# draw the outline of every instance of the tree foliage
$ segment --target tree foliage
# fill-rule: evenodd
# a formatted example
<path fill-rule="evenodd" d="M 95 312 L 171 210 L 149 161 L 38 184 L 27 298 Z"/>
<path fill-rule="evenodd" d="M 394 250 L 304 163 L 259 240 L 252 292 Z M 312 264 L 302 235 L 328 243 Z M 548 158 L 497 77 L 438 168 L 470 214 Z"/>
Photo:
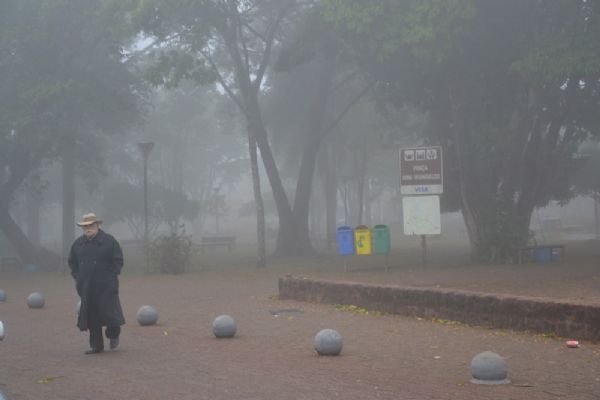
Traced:
<path fill-rule="evenodd" d="M 228 0 L 191 2 L 178 0 L 169 3 L 153 0 L 140 1 L 136 17 L 141 31 L 157 39 L 160 45 L 159 53 L 164 48 L 182 53 L 184 58 L 191 56 L 195 61 L 185 64 L 191 68 L 200 67 L 212 72 L 223 89 L 230 97 L 247 120 L 249 150 L 257 211 L 257 235 L 259 243 L 259 265 L 265 265 L 264 222 L 257 157 L 258 147 L 276 202 L 280 225 L 276 253 L 283 255 L 301 254 L 311 250 L 307 229 L 296 229 L 293 213 L 272 153 L 259 99 L 266 82 L 266 72 L 271 62 L 273 52 L 280 39 L 281 29 L 285 17 L 291 13 L 297 2 L 293 0 L 245 1 Z M 179 62 L 167 62 L 162 69 L 162 76 L 176 78 L 183 75 L 177 73 Z"/>
<path fill-rule="evenodd" d="M 589 146 L 590 148 L 582 150 L 582 167 L 578 170 L 573 183 L 575 191 L 579 194 L 593 196 L 596 200 L 600 199 L 600 146 Z"/>
<path fill-rule="evenodd" d="M 385 101 L 398 105 L 410 104 L 428 113 L 432 121 L 428 138 L 430 143 L 444 144 L 446 184 L 455 185 L 471 241 L 474 256 L 483 260 L 501 261 L 510 255 L 510 249 L 527 241 L 531 213 L 535 207 L 545 205 L 552 199 L 565 199 L 572 195 L 571 179 L 579 164 L 576 154 L 580 141 L 598 132 L 600 88 L 600 5 L 598 1 L 517 1 L 487 2 L 472 0 L 339 1 L 325 0 L 326 11 L 324 17 L 333 22 L 347 35 L 347 49 L 369 78 L 376 82 L 380 97 Z"/>
<path fill-rule="evenodd" d="M 123 53 L 121 43 L 125 34 L 126 3 L 112 0 L 94 1 L 58 1 L 8 0 L 1 3 L 0 13 L 0 171 L 0 228 L 6 233 L 22 258 L 35 259 L 35 249 L 12 219 L 9 212 L 12 196 L 28 174 L 40 167 L 44 162 L 58 157 L 65 146 L 74 144 L 80 173 L 94 174 L 100 154 L 87 147 L 89 137 L 102 133 L 116 133 L 136 122 L 144 87 L 122 61 Z"/>
<path fill-rule="evenodd" d="M 127 182 L 117 182 L 109 185 L 105 188 L 101 204 L 106 223 L 123 222 L 127 224 L 137 238 L 142 238 L 144 233 L 143 187 L 139 185 L 134 185 Z M 179 227 L 182 220 L 191 221 L 195 219 L 200 209 L 200 202 L 191 199 L 185 193 L 173 190 L 157 184 L 150 184 L 148 188 L 149 210 L 149 230 L 154 231 L 162 224 L 168 225 L 172 231 Z"/>

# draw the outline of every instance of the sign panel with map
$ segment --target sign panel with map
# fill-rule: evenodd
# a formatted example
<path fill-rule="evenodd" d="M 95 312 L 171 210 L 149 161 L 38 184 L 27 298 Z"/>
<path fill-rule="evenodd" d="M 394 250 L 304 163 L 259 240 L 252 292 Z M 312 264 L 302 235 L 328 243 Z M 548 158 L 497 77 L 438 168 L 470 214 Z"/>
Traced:
<path fill-rule="evenodd" d="M 441 234 L 441 229 L 440 206 L 439 196 L 434 195 L 432 196 L 404 196 L 402 199 L 403 210 L 404 234 L 409 235 L 428 235 Z"/>

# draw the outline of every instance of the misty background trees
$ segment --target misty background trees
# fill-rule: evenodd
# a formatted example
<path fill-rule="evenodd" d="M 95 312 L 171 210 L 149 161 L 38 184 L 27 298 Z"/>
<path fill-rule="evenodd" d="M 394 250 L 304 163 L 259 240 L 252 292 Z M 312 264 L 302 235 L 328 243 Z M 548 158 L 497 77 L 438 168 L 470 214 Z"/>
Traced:
<path fill-rule="evenodd" d="M 122 134 L 136 123 L 143 104 L 144 92 L 143 82 L 122 62 L 121 43 L 126 37 L 124 29 L 125 11 L 119 2 L 97 2 L 93 1 L 67 2 L 8 1 L 2 3 L 0 26 L 0 119 L 1 123 L 2 173 L 0 196 L 0 227 L 24 261 L 38 261 L 38 250 L 9 213 L 17 192 L 25 181 L 32 178 L 51 162 L 58 161 L 62 166 L 62 240 L 65 245 L 74 237 L 75 201 L 75 174 L 94 183 L 102 172 L 99 136 Z M 36 197 L 38 204 L 29 213 L 38 213 L 42 194 L 30 191 L 27 195 Z M 31 185 L 39 190 L 41 185 Z"/>
<path fill-rule="evenodd" d="M 532 212 L 537 207 L 546 205 L 553 199 L 565 199 L 574 196 L 572 178 L 580 166 L 579 147 L 583 140 L 598 135 L 600 44 L 596 38 L 600 35 L 598 2 L 586 1 L 541 3 L 532 1 L 485 2 L 468 0 L 451 2 L 431 1 L 335 1 L 326 1 L 327 18 L 343 27 L 351 36 L 348 43 L 355 58 L 365 66 L 368 74 L 382 88 L 378 94 L 387 102 L 412 105 L 428 113 L 431 125 L 424 140 L 444 146 L 447 176 L 455 185 L 475 258 L 492 261 L 505 259 L 511 247 L 524 243 L 528 240 Z"/>
<path fill-rule="evenodd" d="M 578 193 L 598 197 L 597 143 L 600 123 L 600 1 L 585 0 L 544 2 L 525 0 L 490 2 L 475 0 L 371 0 L 273 1 L 197 0 L 91 1 L 7 0 L 0 5 L 0 229 L 24 263 L 50 263 L 44 246 L 65 249 L 75 237 L 74 223 L 79 213 L 95 210 L 112 226 L 121 226 L 133 239 L 143 237 L 141 154 L 135 143 L 149 141 L 156 143 L 149 159 L 150 226 L 152 234 L 175 231 L 184 223 L 198 238 L 203 233 L 220 234 L 219 216 L 251 212 L 256 223 L 257 265 L 265 266 L 269 231 L 276 231 L 275 256 L 315 255 L 314 238 L 334 238 L 336 226 L 381 223 L 402 210 L 385 204 L 398 204 L 398 147 L 439 144 L 444 147 L 444 210 L 462 212 L 474 259 L 495 262 L 506 260 L 512 247 L 527 243 L 533 210 L 558 200 L 562 205 Z M 41 243 L 44 229 L 51 230 L 54 243 Z"/>

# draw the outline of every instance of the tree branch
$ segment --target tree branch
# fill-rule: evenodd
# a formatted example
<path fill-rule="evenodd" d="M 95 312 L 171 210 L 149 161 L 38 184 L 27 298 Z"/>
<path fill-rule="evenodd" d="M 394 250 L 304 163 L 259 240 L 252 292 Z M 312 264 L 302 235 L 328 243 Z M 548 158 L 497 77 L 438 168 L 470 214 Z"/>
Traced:
<path fill-rule="evenodd" d="M 235 35 L 242 49 L 243 62 L 246 70 L 249 75 L 250 71 L 250 62 L 248 53 L 248 49 L 246 43 L 243 33 L 241 20 L 237 2 L 236 0 L 228 0 L 229 8 L 229 13 L 232 17 L 230 18 L 235 25 L 236 26 L 231 28 L 232 34 L 235 30 Z"/>
<path fill-rule="evenodd" d="M 243 113 L 247 115 L 246 109 L 242 101 L 235 93 L 227 83 L 213 60 L 206 52 L 202 51 L 201 53 L 206 60 L 208 61 L 216 75 L 218 81 L 221 85 L 225 91 L 235 103 Z"/>
<path fill-rule="evenodd" d="M 325 134 L 331 132 L 340 121 L 349 111 L 367 92 L 371 88 L 371 84 L 368 84 L 354 97 L 338 115 L 332 122 L 332 123 L 327 126 L 325 130 Z"/>
<path fill-rule="evenodd" d="M 257 93 L 260 88 L 270 57 L 275 35 L 277 31 L 281 21 L 290 8 L 295 5 L 295 0 L 288 0 L 286 4 L 282 6 L 276 18 L 272 22 L 267 31 L 266 39 L 265 44 L 265 50 L 260 64 L 258 69 L 256 73 L 256 77 L 253 83 L 254 89 Z"/>

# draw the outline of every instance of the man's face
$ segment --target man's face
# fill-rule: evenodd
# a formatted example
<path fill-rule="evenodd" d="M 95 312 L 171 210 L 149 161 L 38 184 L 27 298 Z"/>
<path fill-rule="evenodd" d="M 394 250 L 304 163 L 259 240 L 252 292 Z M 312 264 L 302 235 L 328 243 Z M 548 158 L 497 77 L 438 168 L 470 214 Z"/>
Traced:
<path fill-rule="evenodd" d="M 85 236 L 90 239 L 94 237 L 98 232 L 99 227 L 97 222 L 92 224 L 83 226 L 82 227 Z"/>

